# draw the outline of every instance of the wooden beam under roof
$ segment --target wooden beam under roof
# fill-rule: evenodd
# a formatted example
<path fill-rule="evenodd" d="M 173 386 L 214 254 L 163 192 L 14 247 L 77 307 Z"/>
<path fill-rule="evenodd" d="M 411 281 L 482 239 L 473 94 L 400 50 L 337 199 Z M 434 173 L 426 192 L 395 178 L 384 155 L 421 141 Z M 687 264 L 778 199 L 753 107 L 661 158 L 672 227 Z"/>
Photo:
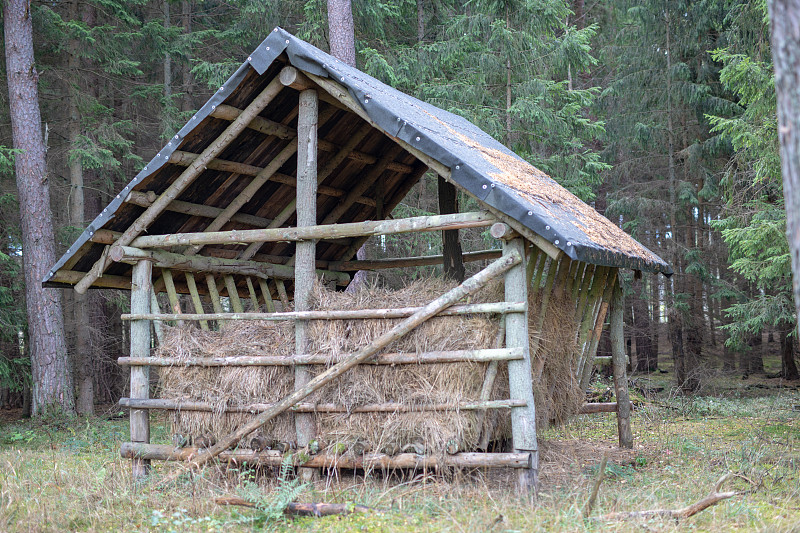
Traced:
<path fill-rule="evenodd" d="M 247 127 L 250 129 L 269 135 L 273 135 L 283 139 L 289 139 L 296 137 L 296 132 L 285 126 L 276 122 L 260 117 L 256 117 Z M 347 158 L 365 163 L 371 165 L 382 159 L 373 155 L 358 151 L 353 151 L 348 154 Z M 216 109 L 225 108 L 225 113 L 211 114 L 217 118 L 223 118 L 227 120 L 234 120 L 242 111 L 234 107 L 225 105 Z M 331 142 L 320 139 L 318 142 L 318 148 L 323 151 L 330 152 L 339 152 L 342 147 Z M 409 173 L 413 171 L 413 167 L 402 163 L 394 162 L 389 162 L 387 168 L 396 172 Z"/>
<path fill-rule="evenodd" d="M 380 130 L 380 128 L 369 116 L 359 103 L 355 101 L 346 88 L 336 81 L 309 73 L 305 74 L 324 90 L 343 104 L 351 111 Z M 524 237 L 541 249 L 552 258 L 557 259 L 563 252 L 542 237 L 512 218 L 492 207 L 484 204 L 486 208 L 500 220 L 505 222 Z M 463 187 L 452 179 L 450 168 L 399 138 L 393 137 L 387 133 L 385 134 L 449 182 L 454 184 L 458 188 L 469 194 Z"/>
<path fill-rule="evenodd" d="M 273 80 L 248 106 L 202 153 L 197 159 L 176 178 L 154 203 L 141 214 L 125 231 L 114 246 L 127 245 L 143 232 L 155 221 L 171 202 L 177 198 L 203 171 L 207 163 L 219 156 L 226 147 L 231 144 L 256 116 L 279 94 L 283 87 L 279 80 Z M 104 253 L 88 272 L 75 286 L 76 292 L 83 293 L 95 282 L 100 278 L 111 263 Z"/>
<path fill-rule="evenodd" d="M 207 166 L 209 169 L 251 176 L 256 176 L 264 170 L 264 168 L 252 165 L 219 159 L 213 159 Z M 182 166 L 188 166 L 197 158 L 199 154 L 183 151 L 174 151 L 168 162 Z M 296 187 L 297 181 L 295 177 L 276 172 L 269 179 L 269 181 Z M 317 193 L 327 196 L 338 198 L 345 197 L 348 193 L 343 190 L 332 187 L 324 186 L 320 186 Z M 373 207 L 376 205 L 375 200 L 364 196 L 359 196 L 355 201 L 359 203 Z"/>

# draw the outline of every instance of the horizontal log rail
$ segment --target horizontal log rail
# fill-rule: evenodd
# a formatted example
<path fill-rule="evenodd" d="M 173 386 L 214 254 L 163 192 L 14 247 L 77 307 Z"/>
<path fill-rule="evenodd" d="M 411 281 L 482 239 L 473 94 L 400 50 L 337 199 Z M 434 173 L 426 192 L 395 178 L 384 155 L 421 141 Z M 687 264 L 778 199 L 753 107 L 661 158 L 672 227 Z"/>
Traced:
<path fill-rule="evenodd" d="M 330 403 L 298 403 L 287 410 L 304 413 L 342 414 L 432 412 L 497 409 L 507 409 L 526 406 L 526 402 L 522 400 L 489 400 L 491 401 L 464 402 L 441 404 L 421 404 L 417 405 L 394 402 L 361 405 L 352 407 Z M 275 404 L 269 403 L 256 403 L 240 406 L 229 406 L 221 409 L 213 403 L 194 401 L 186 401 L 170 399 L 137 399 L 124 397 L 119 400 L 118 404 L 122 407 L 137 409 L 210 412 L 219 413 L 260 413 L 273 408 Z"/>
<path fill-rule="evenodd" d="M 415 232 L 433 231 L 491 226 L 496 220 L 494 216 L 483 212 L 471 212 L 443 215 L 427 216 L 399 219 L 287 228 L 276 228 L 189 233 L 141 236 L 134 239 L 130 246 L 139 248 L 166 247 L 189 245 L 230 244 L 293 241 L 299 241 L 330 238 L 342 238 Z"/>
<path fill-rule="evenodd" d="M 428 256 L 421 256 L 364 260 L 341 261 L 316 259 L 316 269 L 323 269 L 338 272 L 349 272 L 361 270 L 376 270 L 411 267 L 441 265 L 443 261 L 443 255 L 432 255 Z M 461 255 L 464 263 L 495 259 L 501 256 L 501 250 L 484 250 L 480 251 L 466 252 Z M 202 253 L 214 257 L 233 259 L 239 257 L 239 250 L 206 247 Z M 278 264 L 285 264 L 288 258 L 284 256 L 258 253 L 251 258 L 256 261 Z M 351 243 L 350 239 L 330 239 L 325 242 Z M 102 244 L 112 244 L 112 240 Z"/>
<path fill-rule="evenodd" d="M 594 361 L 594 365 L 599 366 L 607 366 L 612 364 L 612 360 L 611 356 L 595 356 Z"/>
<path fill-rule="evenodd" d="M 274 135 L 283 139 L 288 139 L 296 137 L 296 131 L 281 124 L 257 116 L 255 119 L 251 120 L 247 127 L 256 131 L 269 135 Z M 220 105 L 212 116 L 227 120 L 235 120 L 242 111 L 232 106 L 226 105 Z M 348 154 L 347 158 L 370 165 L 374 164 L 379 161 L 378 157 L 359 151 L 353 151 Z M 338 152 L 342 147 L 326 140 L 318 139 L 318 149 L 327 152 Z M 403 173 L 411 173 L 414 167 L 400 163 L 394 162 L 390 162 L 387 167 L 390 170 Z"/>
<path fill-rule="evenodd" d="M 338 261 L 327 261 L 323 268 L 334 271 L 345 271 L 374 270 L 409 267 L 441 265 L 444 262 L 443 255 L 433 255 L 431 256 L 422 256 L 403 258 L 393 258 L 370 260 Z M 462 261 L 466 263 L 499 258 L 502 254 L 501 250 L 484 250 L 480 251 L 468 252 L 462 254 Z"/>
<path fill-rule="evenodd" d="M 407 307 L 392 309 L 340 310 L 269 313 L 216 313 L 194 314 L 122 314 L 121 320 L 150 320 L 171 321 L 180 320 L 189 321 L 212 320 L 255 320 L 278 321 L 301 320 L 345 320 L 368 319 L 393 319 L 409 317 L 423 307 Z M 525 312 L 526 308 L 525 302 L 499 302 L 493 303 L 455 305 L 441 311 L 435 316 L 454 316 L 468 314 L 500 314 Z"/>
<path fill-rule="evenodd" d="M 351 355 L 343 354 L 337 357 L 322 355 L 301 354 L 288 357 L 274 356 L 243 356 L 198 358 L 183 360 L 167 357 L 121 357 L 116 361 L 123 366 L 147 366 L 170 367 L 198 366 L 204 367 L 243 366 L 283 366 L 306 365 L 326 365 L 334 363 Z M 524 356 L 522 348 L 443 351 L 416 353 L 391 353 L 379 355 L 360 364 L 381 365 L 412 364 L 430 364 L 519 360 Z"/>
<path fill-rule="evenodd" d="M 529 468 L 532 461 L 532 453 L 469 453 L 465 452 L 453 455 L 435 456 L 422 456 L 411 453 L 404 453 L 393 456 L 375 453 L 369 453 L 362 455 L 316 455 L 309 457 L 302 454 L 296 454 L 291 457 L 295 465 L 316 468 L 375 469 L 423 468 L 434 469 L 442 466 L 466 468 L 498 467 L 515 468 Z M 177 448 L 171 445 L 162 445 L 127 442 L 121 444 L 120 455 L 124 458 L 133 458 L 169 461 L 190 461 L 206 452 L 202 449 L 193 447 Z M 256 451 L 239 449 L 220 452 L 218 461 L 239 464 L 245 463 L 279 467 L 285 459 L 286 455 L 276 450 Z"/>
<path fill-rule="evenodd" d="M 171 269 L 190 272 L 205 272 L 251 276 L 263 278 L 294 279 L 294 268 L 290 266 L 256 261 L 249 261 L 194 255 L 185 255 L 159 250 L 147 250 L 126 246 L 120 246 L 111 250 L 111 259 L 117 262 L 135 263 L 143 259 L 154 261 L 154 266 L 164 269 Z M 339 285 L 347 285 L 351 279 L 348 274 L 326 270 L 316 270 L 322 280 L 334 281 Z"/>
<path fill-rule="evenodd" d="M 214 170 L 239 174 L 254 177 L 259 175 L 264 169 L 261 167 L 219 159 L 214 159 L 208 163 L 207 168 Z M 171 154 L 169 162 L 181 166 L 189 166 L 199 155 L 195 153 L 182 151 L 176 151 Z M 293 187 L 297 187 L 297 182 L 296 177 L 276 172 L 270 175 L 269 181 L 279 183 Z M 347 191 L 328 186 L 318 185 L 318 194 L 331 197 L 342 198 L 347 195 Z M 360 196 L 355 199 L 355 202 L 368 206 L 375 207 L 376 201 L 368 197 Z"/>
<path fill-rule="evenodd" d="M 175 178 L 157 200 L 133 221 L 122 234 L 115 245 L 128 245 L 139 235 L 146 230 L 164 211 L 171 202 L 179 197 L 183 191 L 193 183 L 197 177 L 201 175 L 209 161 L 213 160 L 223 152 L 226 147 L 232 143 L 254 118 L 256 118 L 279 93 L 283 88 L 279 80 L 269 83 L 261 93 L 225 129 L 180 175 Z M 112 262 L 103 254 L 84 277 L 75 286 L 75 291 L 82 295 L 102 275 Z"/>

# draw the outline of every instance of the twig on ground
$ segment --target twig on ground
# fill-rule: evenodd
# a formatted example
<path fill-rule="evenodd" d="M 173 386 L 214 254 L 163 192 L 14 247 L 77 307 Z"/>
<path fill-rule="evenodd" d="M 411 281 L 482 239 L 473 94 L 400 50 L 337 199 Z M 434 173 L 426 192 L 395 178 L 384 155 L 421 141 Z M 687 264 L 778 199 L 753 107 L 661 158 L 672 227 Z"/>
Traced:
<path fill-rule="evenodd" d="M 594 482 L 590 496 L 585 505 L 583 511 L 584 518 L 588 518 L 593 508 L 599 491 L 600 486 L 605 477 L 606 468 L 608 456 L 608 452 L 604 451 L 597 475 Z"/>
<path fill-rule="evenodd" d="M 287 515 L 310 516 L 318 517 L 336 515 L 344 515 L 354 513 L 364 513 L 376 511 L 374 509 L 360 505 L 333 503 L 310 503 L 290 502 L 284 511 Z M 221 497 L 214 500 L 219 505 L 232 505 L 257 508 L 257 505 L 247 500 L 237 497 Z"/>
<path fill-rule="evenodd" d="M 712 490 L 708 495 L 697 502 L 684 508 L 671 510 L 665 509 L 610 513 L 597 518 L 597 520 L 609 521 L 658 517 L 665 517 L 677 520 L 688 518 L 723 500 L 744 494 L 748 491 L 738 491 L 720 492 L 722 485 L 731 478 L 737 476 L 732 473 L 728 473 L 719 479 Z"/>

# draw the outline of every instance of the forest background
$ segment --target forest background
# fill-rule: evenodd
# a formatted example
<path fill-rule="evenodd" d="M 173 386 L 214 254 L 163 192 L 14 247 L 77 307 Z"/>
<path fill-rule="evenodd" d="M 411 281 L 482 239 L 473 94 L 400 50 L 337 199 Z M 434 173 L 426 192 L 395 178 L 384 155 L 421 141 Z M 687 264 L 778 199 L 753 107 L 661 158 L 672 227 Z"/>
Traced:
<path fill-rule="evenodd" d="M 629 276 L 625 280 L 628 345 L 632 369 L 651 373 L 667 362 L 673 369 L 677 391 L 700 391 L 709 372 L 720 370 L 750 375 L 765 372 L 763 357 L 770 345 L 781 354 L 781 377 L 798 380 L 791 269 L 782 189 L 775 92 L 766 2 L 737 0 L 562 1 L 558 0 L 352 0 L 358 68 L 403 91 L 469 119 L 575 193 L 673 265 L 675 276 Z M 214 92 L 276 25 L 325 50 L 329 50 L 326 0 L 202 0 L 69 0 L 32 3 L 33 37 L 57 258 L 104 206 Z M 5 82 L 0 91 L 0 406 L 30 406 L 31 376 L 18 190 L 15 182 L 8 93 Z M 115 403 L 127 383 L 115 360 L 127 350 L 125 327 L 119 318 L 127 299 L 114 291 L 92 291 L 84 298 L 63 290 L 65 348 L 69 356 L 68 383 L 77 393 L 60 399 L 60 409 L 90 414 L 96 403 Z M 437 212 L 436 179 L 429 175 L 398 208 L 407 215 Z M 440 241 L 406 239 L 366 251 L 376 255 L 420 255 L 440 253 Z M 465 240 L 465 251 L 484 249 L 488 243 Z M 49 404 L 33 399 L 33 413 L 44 413 Z"/>

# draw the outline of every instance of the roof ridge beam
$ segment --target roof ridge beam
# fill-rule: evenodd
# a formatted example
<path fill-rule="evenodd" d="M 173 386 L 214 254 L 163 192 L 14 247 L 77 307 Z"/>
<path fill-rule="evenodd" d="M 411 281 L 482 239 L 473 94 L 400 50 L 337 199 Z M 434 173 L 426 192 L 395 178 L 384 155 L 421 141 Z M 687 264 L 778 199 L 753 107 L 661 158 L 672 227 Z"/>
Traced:
<path fill-rule="evenodd" d="M 247 107 L 200 155 L 185 171 L 178 176 L 153 204 L 142 213 L 126 230 L 114 246 L 122 246 L 130 244 L 136 237 L 147 229 L 152 223 L 167 207 L 174 200 L 204 171 L 208 162 L 220 155 L 224 149 L 234 141 L 247 126 L 281 91 L 285 87 L 276 79 L 269 83 L 266 87 Z M 75 286 L 76 293 L 83 294 L 102 275 L 111 263 L 108 254 L 103 254 L 91 269 Z"/>

